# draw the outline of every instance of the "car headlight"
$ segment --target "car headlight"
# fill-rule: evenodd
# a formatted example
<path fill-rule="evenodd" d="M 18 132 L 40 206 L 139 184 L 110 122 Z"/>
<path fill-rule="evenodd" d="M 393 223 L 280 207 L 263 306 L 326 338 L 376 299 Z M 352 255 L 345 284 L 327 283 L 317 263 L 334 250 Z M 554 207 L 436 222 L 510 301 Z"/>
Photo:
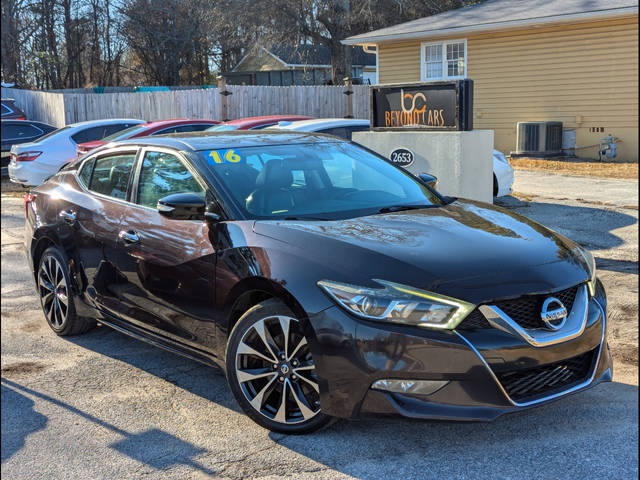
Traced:
<path fill-rule="evenodd" d="M 325 280 L 318 281 L 318 285 L 345 310 L 362 318 L 370 320 L 441 329 L 454 329 L 474 309 L 475 305 L 453 298 L 378 279 L 372 280 L 381 285 L 379 289 L 362 287 Z"/>

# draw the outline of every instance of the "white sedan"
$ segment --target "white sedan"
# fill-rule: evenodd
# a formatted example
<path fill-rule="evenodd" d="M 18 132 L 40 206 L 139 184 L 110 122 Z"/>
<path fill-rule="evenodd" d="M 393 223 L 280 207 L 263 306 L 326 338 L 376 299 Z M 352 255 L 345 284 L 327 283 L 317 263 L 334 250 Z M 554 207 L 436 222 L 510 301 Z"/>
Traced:
<path fill-rule="evenodd" d="M 268 127 L 268 129 L 283 129 L 297 131 L 324 133 L 334 135 L 351 140 L 352 132 L 369 130 L 369 120 L 336 118 L 325 118 L 291 122 L 281 122 L 276 126 Z M 493 196 L 502 196 L 509 195 L 512 191 L 512 186 L 514 179 L 514 172 L 503 153 L 493 150 Z"/>
<path fill-rule="evenodd" d="M 98 140 L 124 129 L 144 122 L 143 120 L 131 119 L 104 119 L 82 122 L 68 125 L 41 137 L 37 141 L 11 146 L 10 161 L 8 169 L 10 181 L 27 186 L 38 186 L 51 176 L 58 172 L 60 168 L 71 160 L 77 158 L 76 144 Z"/>

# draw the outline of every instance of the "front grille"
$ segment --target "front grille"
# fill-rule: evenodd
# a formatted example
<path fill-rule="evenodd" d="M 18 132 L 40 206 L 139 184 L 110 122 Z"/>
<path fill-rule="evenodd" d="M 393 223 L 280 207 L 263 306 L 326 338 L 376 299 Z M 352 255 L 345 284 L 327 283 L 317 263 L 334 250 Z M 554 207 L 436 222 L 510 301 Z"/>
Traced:
<path fill-rule="evenodd" d="M 564 290 L 548 294 L 536 295 L 526 295 L 513 300 L 500 301 L 494 304 L 523 328 L 528 329 L 538 329 L 547 327 L 540 318 L 542 306 L 545 300 L 551 296 L 558 298 L 563 304 L 567 310 L 567 312 L 571 312 L 579 286 L 579 285 Z M 491 326 L 481 312 L 476 308 L 470 315 L 465 318 L 457 328 L 460 330 L 473 330 L 491 328 Z"/>
<path fill-rule="evenodd" d="M 494 303 L 499 308 L 514 321 L 522 327 L 526 329 L 538 329 L 547 327 L 540 318 L 542 306 L 545 300 L 551 296 L 558 298 L 563 304 L 567 310 L 567 312 L 571 312 L 578 288 L 578 286 L 575 286 L 555 293 L 540 295 L 526 295 L 514 300 L 510 300 Z"/>
<path fill-rule="evenodd" d="M 586 380 L 590 374 L 596 349 L 574 357 L 554 363 L 534 368 L 500 373 L 496 375 L 503 387 L 513 400 L 520 401 L 537 397 L 550 395 Z"/>

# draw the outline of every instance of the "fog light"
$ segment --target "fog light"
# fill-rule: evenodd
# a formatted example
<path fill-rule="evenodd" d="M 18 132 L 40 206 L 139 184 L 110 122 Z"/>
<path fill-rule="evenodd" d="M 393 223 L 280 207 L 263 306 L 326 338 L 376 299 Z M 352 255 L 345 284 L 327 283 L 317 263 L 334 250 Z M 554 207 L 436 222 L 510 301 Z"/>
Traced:
<path fill-rule="evenodd" d="M 371 387 L 372 389 L 381 390 L 397 393 L 423 395 L 429 395 L 435 393 L 449 383 L 449 381 L 409 380 L 400 380 L 382 379 L 374 382 Z"/>

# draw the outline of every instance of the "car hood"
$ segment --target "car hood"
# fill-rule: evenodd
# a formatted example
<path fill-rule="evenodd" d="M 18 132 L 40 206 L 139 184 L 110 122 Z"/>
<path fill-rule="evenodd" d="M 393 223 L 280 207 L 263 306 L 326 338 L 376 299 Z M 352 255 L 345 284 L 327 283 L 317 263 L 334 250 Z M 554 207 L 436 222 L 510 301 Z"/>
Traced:
<path fill-rule="evenodd" d="M 446 206 L 407 211 L 336 221 L 255 221 L 254 233 L 286 242 L 292 253 L 320 264 L 330 265 L 336 281 L 373 285 L 370 279 L 379 278 L 446 294 L 478 303 L 490 299 L 507 298 L 527 293 L 542 293 L 577 284 L 588 279 L 588 267 L 574 242 L 529 219 L 502 208 L 474 201 L 456 201 Z"/>

